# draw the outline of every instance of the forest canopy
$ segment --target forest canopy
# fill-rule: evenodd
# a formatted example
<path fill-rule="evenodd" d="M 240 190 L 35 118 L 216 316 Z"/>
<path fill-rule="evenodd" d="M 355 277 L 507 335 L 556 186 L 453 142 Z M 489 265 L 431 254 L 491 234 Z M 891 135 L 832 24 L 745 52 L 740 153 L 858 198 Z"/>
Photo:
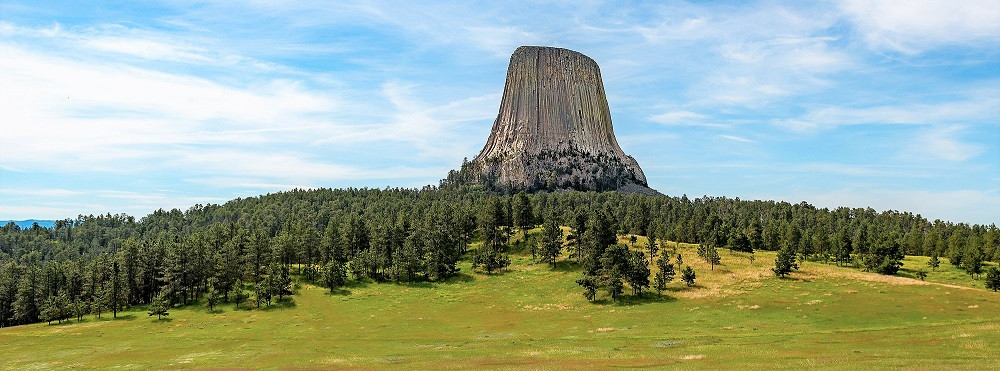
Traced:
<path fill-rule="evenodd" d="M 337 189 L 296 190 L 233 200 L 223 204 L 196 205 L 186 210 L 158 210 L 138 220 L 125 214 L 91 215 L 57 221 L 53 228 L 20 228 L 11 222 L 0 228 L 0 326 L 67 319 L 88 313 L 116 315 L 122 308 L 153 303 L 187 304 L 207 294 L 227 303 L 251 290 L 258 306 L 290 294 L 290 273 L 334 290 L 349 278 L 399 282 L 445 280 L 458 273 L 457 262 L 465 258 L 490 271 L 504 268 L 503 247 L 513 229 L 540 226 L 551 235 L 539 260 L 554 265 L 560 247 L 558 226 L 569 227 L 570 245 L 577 235 L 582 244 L 573 253 L 587 281 L 616 266 L 628 267 L 627 261 L 658 263 L 613 247 L 615 234 L 643 235 L 655 240 L 703 244 L 706 249 L 727 248 L 740 251 L 783 250 L 806 260 L 824 260 L 884 274 L 895 274 L 903 255 L 943 256 L 972 274 L 982 274 L 982 262 L 1000 260 L 1000 232 L 996 227 L 928 220 L 912 213 L 843 207 L 831 210 L 807 204 L 708 197 L 695 198 L 569 191 L 511 195 L 487 193 L 480 189 L 427 187 L 423 189 Z M 649 286 L 649 270 L 640 278 L 616 268 L 635 291 Z M 471 241 L 485 241 L 482 248 L 467 252 Z M 620 255 L 621 265 L 611 261 Z"/>

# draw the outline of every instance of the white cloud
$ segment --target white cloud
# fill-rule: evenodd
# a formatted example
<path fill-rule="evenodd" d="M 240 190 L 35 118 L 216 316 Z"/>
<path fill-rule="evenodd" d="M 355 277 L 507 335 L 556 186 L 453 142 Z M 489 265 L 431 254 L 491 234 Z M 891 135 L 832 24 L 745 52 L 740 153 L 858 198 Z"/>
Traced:
<path fill-rule="evenodd" d="M 139 217 L 146 215 L 159 208 L 178 208 L 184 210 L 195 204 L 216 203 L 225 202 L 229 198 L 184 195 L 171 192 L 152 192 L 148 193 L 118 190 L 47 190 L 46 194 L 35 194 L 26 202 L 13 195 L 29 195 L 33 191 L 29 189 L 17 189 L 13 192 L 1 193 L 5 197 L 0 198 L 0 218 L 17 220 L 30 218 L 41 219 L 53 219 L 74 218 L 79 215 L 114 213 L 124 213 Z"/>
<path fill-rule="evenodd" d="M 588 54 L 600 62 L 622 145 L 631 143 L 650 170 L 660 163 L 691 163 L 671 176 L 690 178 L 667 186 L 731 193 L 726 187 L 697 182 L 713 172 L 731 179 L 748 169 L 758 178 L 809 178 L 878 183 L 848 191 L 926 186 L 955 189 L 941 180 L 957 174 L 955 182 L 984 189 L 996 184 L 995 167 L 984 154 L 995 154 L 995 145 L 971 135 L 1000 122 L 1000 103 L 994 71 L 985 68 L 998 49 L 995 21 L 978 16 L 966 22 L 945 9 L 928 13 L 924 2 L 914 2 L 913 9 L 881 9 L 885 2 L 803 3 L 645 3 L 633 8 L 614 3 L 458 4 L 258 1 L 249 3 L 170 4 L 168 13 L 131 15 L 126 26 L 102 23 L 111 19 L 83 20 L 94 23 L 25 28 L 7 22 L 50 24 L 39 16 L 15 14 L 0 23 L 0 167 L 39 175 L 105 171 L 108 179 L 124 173 L 140 181 L 121 186 L 199 190 L 181 193 L 240 195 L 291 188 L 368 184 L 357 179 L 393 179 L 386 183 L 411 185 L 439 178 L 463 156 L 473 156 L 483 143 L 499 102 L 504 60 L 520 43 L 567 47 Z M 772 119 L 774 124 L 802 132 L 855 124 L 907 124 L 892 128 L 901 157 L 933 161 L 934 169 L 883 168 L 857 151 L 844 150 L 824 159 L 812 152 L 805 161 L 794 157 L 822 137 L 797 135 L 764 124 Z M 910 53 L 969 45 L 979 59 L 933 55 L 932 65 L 917 66 L 879 52 L 897 50 Z M 98 205 L 79 202 L 67 210 L 113 211 L 140 195 L 108 192 Z M 669 126 L 651 134 L 628 125 L 646 120 Z M 58 191 L 42 190 L 35 196 L 6 193 L 1 200 L 56 197 Z M 988 180 L 965 169 L 992 170 Z M 827 132 L 840 137 L 861 127 Z M 775 183 L 774 192 L 787 194 L 787 185 Z M 138 191 L 170 198 L 173 192 Z M 910 11 L 941 19 L 913 18 Z M 968 86 L 988 87 L 965 95 Z M 848 143 L 842 148 L 857 148 L 865 143 Z M 162 179 L 175 174 L 180 183 Z M 702 127 L 740 129 L 710 131 Z M 741 145 L 749 139 L 763 145 Z"/>
<path fill-rule="evenodd" d="M 701 126 L 706 124 L 704 121 L 709 117 L 707 115 L 695 112 L 684 110 L 678 111 L 670 111 L 648 117 L 648 120 L 665 125 Z"/>
<path fill-rule="evenodd" d="M 697 95 L 699 104 L 720 105 L 759 106 L 805 94 L 821 91 L 836 84 L 829 76 L 852 67 L 855 63 L 850 55 L 829 45 L 836 38 L 775 35 L 769 38 L 750 40 L 724 40 L 716 50 L 720 63 L 709 71 L 701 82 L 694 84 L 692 92 Z"/>
<path fill-rule="evenodd" d="M 453 163 L 464 156 L 475 156 L 474 151 L 485 139 L 488 132 L 475 133 L 469 131 L 469 124 L 475 122 L 489 122 L 495 117 L 501 94 L 492 93 L 436 104 L 429 103 L 418 97 L 419 86 L 398 81 L 389 81 L 381 85 L 382 96 L 392 106 L 387 108 L 387 117 L 384 122 L 356 127 L 346 131 L 336 127 L 327 128 L 323 137 L 315 141 L 316 144 L 337 143 L 352 143 L 391 142 L 404 143 L 414 146 L 418 151 L 412 155 L 425 160 L 446 161 Z"/>
<path fill-rule="evenodd" d="M 488 50 L 498 57 L 508 57 L 518 46 L 527 45 L 535 45 L 545 42 L 546 38 L 532 32 L 528 32 L 516 27 L 492 27 L 474 26 L 472 27 L 465 27 L 462 35 L 467 38 L 471 44 L 476 45 L 480 48 Z"/>
<path fill-rule="evenodd" d="M 0 195 L 19 196 L 53 197 L 61 197 L 77 195 L 82 193 L 79 191 L 63 189 L 33 189 L 35 188 L 26 189 L 0 188 Z"/>
<path fill-rule="evenodd" d="M 109 170 L 119 166 L 112 161 L 155 158 L 164 155 L 160 146 L 221 141 L 213 133 L 245 139 L 268 140 L 264 130 L 280 130 L 279 125 L 308 123 L 323 124 L 317 117 L 332 114 L 341 107 L 340 101 L 329 93 L 313 91 L 292 80 L 271 78 L 244 86 L 225 85 L 207 79 L 138 68 L 125 64 L 72 61 L 61 57 L 27 50 L 19 46 L 0 44 L 0 70 L 6 71 L 0 77 L 0 107 L 5 135 L 0 138 L 3 155 L 0 167 L 11 169 L 41 166 L 43 170 Z M 65 161 L 71 155 L 74 162 Z"/>
<path fill-rule="evenodd" d="M 268 182 L 271 180 L 266 178 L 232 176 L 228 177 L 208 176 L 209 177 L 191 178 L 183 179 L 185 182 L 213 188 L 239 188 L 266 191 L 280 191 L 292 189 L 306 189 L 315 188 L 316 186 L 312 184 L 278 183 Z"/>
<path fill-rule="evenodd" d="M 154 40 L 110 36 L 112 37 L 89 37 L 83 40 L 82 46 L 92 49 L 130 55 L 148 59 L 170 61 L 184 61 L 201 63 L 213 61 L 210 57 L 206 56 L 207 50 L 199 47 L 177 45 Z"/>
<path fill-rule="evenodd" d="M 747 143 L 756 143 L 756 141 L 746 138 L 737 136 L 729 135 L 719 135 L 720 138 L 738 142 Z"/>
<path fill-rule="evenodd" d="M 772 123 L 778 126 L 797 131 L 805 131 L 844 125 L 873 124 L 931 125 L 952 124 L 978 124 L 995 125 L 1000 124 L 1000 97 L 998 88 L 972 91 L 965 99 L 935 103 L 907 104 L 891 106 L 862 107 L 832 106 L 813 108 L 801 117 L 782 119 L 775 119 Z"/>
<path fill-rule="evenodd" d="M 961 137 L 966 128 L 961 126 L 945 126 L 928 129 L 917 134 L 911 145 L 904 149 L 901 157 L 908 158 L 923 158 L 959 162 L 968 160 L 977 156 L 985 150 L 979 145 L 962 141 Z"/>
<path fill-rule="evenodd" d="M 932 48 L 950 45 L 959 45 L 985 42 L 991 44 L 994 49 L 1000 45 L 1000 2 L 993 0 L 910 0 L 903 2 L 891 0 L 846 0 L 841 2 L 841 7 L 863 34 L 866 41 L 875 48 L 895 50 L 907 54 L 916 54 Z"/>

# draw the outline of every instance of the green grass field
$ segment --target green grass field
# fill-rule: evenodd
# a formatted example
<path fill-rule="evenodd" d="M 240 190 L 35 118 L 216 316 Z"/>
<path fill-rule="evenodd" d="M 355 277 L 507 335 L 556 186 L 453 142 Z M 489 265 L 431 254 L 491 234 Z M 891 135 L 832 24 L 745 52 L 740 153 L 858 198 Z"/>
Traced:
<path fill-rule="evenodd" d="M 924 282 L 904 277 L 888 277 L 820 263 L 806 263 L 788 280 L 772 276 L 773 253 L 759 252 L 752 264 L 746 255 L 721 250 L 722 264 L 712 270 L 696 256 L 692 245 L 681 244 L 679 250 L 698 273 L 697 285 L 689 288 L 675 281 L 661 297 L 654 293 L 617 302 L 587 303 L 575 282 L 580 274 L 569 263 L 562 263 L 553 271 L 547 264 L 532 264 L 529 257 L 517 254 L 509 271 L 491 276 L 472 272 L 467 262 L 461 265 L 463 275 L 447 283 L 393 284 L 357 283 L 332 296 L 323 288 L 301 283 L 293 300 L 265 310 L 234 310 L 230 303 L 213 312 L 194 306 L 172 310 L 169 319 L 157 320 L 139 308 L 115 319 L 86 317 L 82 323 L 40 324 L 0 329 L 1 368 L 16 369 L 77 367 L 141 369 L 160 368 L 506 368 L 540 368 L 544 369 L 628 367 L 737 369 L 742 368 L 995 368 L 1000 347 L 1000 295 L 986 290 L 946 262 Z M 919 269 L 925 258 L 908 257 L 903 275 Z"/>

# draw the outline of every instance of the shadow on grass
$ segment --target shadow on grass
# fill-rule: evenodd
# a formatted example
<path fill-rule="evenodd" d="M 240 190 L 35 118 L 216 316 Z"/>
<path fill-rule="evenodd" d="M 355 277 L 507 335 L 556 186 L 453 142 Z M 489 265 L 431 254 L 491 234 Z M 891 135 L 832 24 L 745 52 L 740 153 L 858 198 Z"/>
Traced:
<path fill-rule="evenodd" d="M 508 245 L 508 253 L 514 255 L 522 255 L 520 256 L 530 255 L 531 251 L 531 247 L 529 243 L 528 243 L 523 240 L 520 240 Z"/>
<path fill-rule="evenodd" d="M 273 301 L 270 306 L 266 305 L 262 306 L 256 309 L 257 310 L 265 311 L 282 310 L 295 308 L 297 305 L 295 301 L 292 297 L 285 297 L 285 298 L 278 300 Z"/>
<path fill-rule="evenodd" d="M 472 282 L 475 281 L 475 278 L 467 272 L 463 272 L 459 271 L 456 275 L 445 280 L 438 282 L 444 284 L 452 284 Z"/>
<path fill-rule="evenodd" d="M 923 271 L 926 274 L 931 274 L 932 270 L 920 269 L 904 268 L 900 268 L 897 272 L 897 276 L 908 278 L 915 279 L 922 281 L 926 279 L 921 279 L 917 276 L 917 272 Z"/>
<path fill-rule="evenodd" d="M 551 267 L 551 265 L 548 265 L 552 271 L 563 272 L 577 272 L 581 270 L 581 265 L 576 262 L 568 260 L 564 260 L 562 261 L 557 261 L 554 268 Z"/>
<path fill-rule="evenodd" d="M 693 285 L 688 285 L 682 282 L 682 285 L 670 285 L 663 291 L 668 292 L 679 292 L 694 289 L 701 288 L 705 287 L 697 283 L 691 284 Z"/>
<path fill-rule="evenodd" d="M 797 282 L 814 282 L 812 281 L 814 280 L 806 278 L 793 276 L 794 273 L 786 276 L 777 276 L 778 279 L 782 281 Z"/>
<path fill-rule="evenodd" d="M 347 296 L 352 294 L 352 291 L 347 289 L 343 287 L 339 287 L 332 290 L 331 291 L 328 287 L 324 289 L 326 295 L 333 296 Z"/>
<path fill-rule="evenodd" d="M 617 301 L 616 305 L 629 306 L 663 302 L 673 302 L 679 300 L 673 296 L 654 293 L 645 293 L 640 296 L 631 295 L 620 297 Z"/>
<path fill-rule="evenodd" d="M 473 271 L 483 276 L 492 277 L 501 277 L 516 271 L 509 269 L 501 269 L 495 270 L 491 272 L 487 272 L 486 270 L 480 268 Z M 475 279 L 471 276 L 469 276 L 470 280 L 471 281 Z"/>
<path fill-rule="evenodd" d="M 343 287 L 346 288 L 366 288 L 372 284 L 378 283 L 369 278 L 357 278 L 355 279 L 346 281 Z"/>
<path fill-rule="evenodd" d="M 164 317 L 160 318 L 153 318 L 151 322 L 154 323 L 168 323 L 173 321 L 173 319 L 169 317 Z"/>
<path fill-rule="evenodd" d="M 673 302 L 678 300 L 676 297 L 668 295 L 659 294 L 655 293 L 643 293 L 642 296 L 630 295 L 623 295 L 614 300 L 609 297 L 603 297 L 592 302 L 593 304 L 604 305 L 629 306 L 634 306 L 654 303 Z"/>
<path fill-rule="evenodd" d="M 424 289 L 432 289 L 437 287 L 437 283 L 429 281 L 401 281 L 399 282 L 393 282 L 390 284 L 394 284 L 397 286 L 409 288 Z"/>
<path fill-rule="evenodd" d="M 460 272 L 453 276 L 441 281 L 431 281 L 423 279 L 419 279 L 410 281 L 394 281 L 390 280 L 384 281 L 377 281 L 370 278 L 364 278 L 349 280 L 342 286 L 330 292 L 329 288 L 324 288 L 327 295 L 332 295 L 347 296 L 353 293 L 352 289 L 363 289 L 373 285 L 393 285 L 410 288 L 421 289 L 433 289 L 441 285 L 461 284 L 475 281 L 475 277 L 465 272 Z M 495 271 L 494 275 L 498 275 Z"/>

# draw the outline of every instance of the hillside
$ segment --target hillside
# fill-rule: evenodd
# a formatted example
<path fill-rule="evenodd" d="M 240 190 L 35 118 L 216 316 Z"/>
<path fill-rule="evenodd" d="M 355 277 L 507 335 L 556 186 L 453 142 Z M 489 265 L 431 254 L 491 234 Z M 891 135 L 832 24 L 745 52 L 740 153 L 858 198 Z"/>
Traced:
<path fill-rule="evenodd" d="M 587 303 L 575 282 L 580 273 L 565 259 L 553 270 L 546 264 L 532 263 L 527 251 L 514 251 L 511 268 L 497 275 L 475 273 L 466 261 L 459 262 L 460 275 L 441 283 L 379 284 L 367 280 L 351 283 L 332 296 L 323 288 L 299 282 L 293 299 L 263 310 L 235 310 L 230 302 L 211 312 L 199 305 L 173 309 L 165 320 L 156 320 L 140 308 L 119 314 L 120 319 L 86 317 L 82 323 L 36 324 L 0 329 L 0 348 L 6 369 L 62 367 L 106 368 L 273 367 L 329 367 L 470 368 L 523 367 L 552 369 L 569 367 L 818 368 L 885 368 L 910 367 L 982 369 L 995 361 L 994 352 L 1000 345 L 1000 295 L 980 289 L 978 281 L 954 281 L 949 263 L 927 278 L 952 280 L 949 285 L 881 275 L 809 261 L 787 280 L 772 276 L 773 252 L 758 252 L 753 263 L 743 254 L 720 250 L 723 262 L 713 270 L 696 256 L 693 245 L 678 244 L 685 261 L 698 272 L 697 284 L 690 288 L 675 280 L 662 295 L 650 294 L 613 303 L 605 299 Z M 903 274 L 914 262 L 908 257 Z"/>

